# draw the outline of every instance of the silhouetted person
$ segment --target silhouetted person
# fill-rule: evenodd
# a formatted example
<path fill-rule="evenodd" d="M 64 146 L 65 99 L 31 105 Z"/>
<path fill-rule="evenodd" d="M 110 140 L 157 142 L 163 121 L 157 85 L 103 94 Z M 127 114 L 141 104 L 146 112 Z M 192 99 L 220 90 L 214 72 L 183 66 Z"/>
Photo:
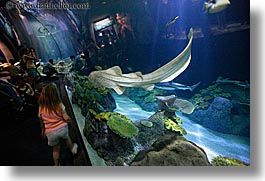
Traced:
<path fill-rule="evenodd" d="M 53 75 L 57 73 L 57 72 L 54 66 L 54 62 L 53 59 L 49 59 L 48 62 L 47 61 L 43 68 L 43 74 L 46 74 L 48 78 L 52 77 Z"/>

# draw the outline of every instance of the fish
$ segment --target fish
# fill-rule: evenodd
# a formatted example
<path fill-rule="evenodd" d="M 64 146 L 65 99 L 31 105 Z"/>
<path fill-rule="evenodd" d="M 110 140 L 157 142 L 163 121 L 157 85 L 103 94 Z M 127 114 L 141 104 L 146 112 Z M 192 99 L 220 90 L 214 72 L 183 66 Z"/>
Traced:
<path fill-rule="evenodd" d="M 175 112 L 179 111 L 184 113 L 186 114 L 190 114 L 194 111 L 195 107 L 192 103 L 187 100 L 178 98 L 174 95 L 170 95 L 168 96 L 156 96 L 157 101 L 158 105 L 158 110 L 162 111 Z"/>
<path fill-rule="evenodd" d="M 132 71 L 134 70 L 130 67 L 127 67 L 127 70 Z"/>
<path fill-rule="evenodd" d="M 241 87 L 245 88 L 249 88 L 250 86 L 250 85 L 246 80 L 245 82 L 234 80 L 230 80 L 229 78 L 225 79 L 221 78 L 223 77 L 218 77 L 218 79 L 214 82 L 219 83 L 223 83 L 234 84 Z"/>
<path fill-rule="evenodd" d="M 173 90 L 171 91 L 176 90 L 188 90 L 192 92 L 195 89 L 199 86 L 201 82 L 199 82 L 195 84 L 190 86 L 186 85 L 185 85 L 171 81 L 169 82 L 159 83 L 155 84 L 155 88 L 163 90 L 170 90 L 168 91 Z"/>
<path fill-rule="evenodd" d="M 204 2 L 203 9 L 205 12 L 210 13 L 217 13 L 222 11 L 228 7 L 231 3 L 229 0 L 210 0 L 206 2 Z"/>
<path fill-rule="evenodd" d="M 178 16 L 177 16 L 173 18 L 168 22 L 167 21 L 166 27 L 170 26 L 171 25 L 176 22 L 176 20 L 180 17 Z"/>
<path fill-rule="evenodd" d="M 92 71 L 88 76 L 89 81 L 96 86 L 104 88 L 111 88 L 119 95 L 123 94 L 126 88 L 131 87 L 140 87 L 146 90 L 150 91 L 154 89 L 156 83 L 163 82 L 168 82 L 174 79 L 183 72 L 187 68 L 190 63 L 191 59 L 191 48 L 193 37 L 193 31 L 191 27 L 188 34 L 189 39 L 188 43 L 182 52 L 166 64 L 150 73 L 144 75 L 140 72 L 134 72 L 126 74 L 123 74 L 121 69 L 118 65 L 105 70 L 100 70 Z"/>

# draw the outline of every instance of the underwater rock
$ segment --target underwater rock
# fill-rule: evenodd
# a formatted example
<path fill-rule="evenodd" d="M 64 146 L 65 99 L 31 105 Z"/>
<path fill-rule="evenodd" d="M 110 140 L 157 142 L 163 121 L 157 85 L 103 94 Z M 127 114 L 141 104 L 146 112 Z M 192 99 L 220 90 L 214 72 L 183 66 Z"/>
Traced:
<path fill-rule="evenodd" d="M 113 111 L 116 107 L 115 100 L 111 94 L 109 93 L 103 94 L 99 93 L 96 89 L 92 90 L 88 90 L 84 92 L 85 96 L 79 98 L 82 99 L 83 104 L 79 107 L 81 107 L 82 113 L 85 117 L 89 108 L 94 110 L 98 112 L 106 112 Z"/>
<path fill-rule="evenodd" d="M 190 116 L 189 114 L 190 119 L 202 125 L 215 131 L 216 131 L 229 134 L 233 134 L 243 136 L 248 136 L 249 138 L 249 125 L 247 120 L 243 119 L 239 120 L 238 117 L 233 117 L 235 116 L 231 114 L 233 106 L 232 102 L 228 99 L 220 97 L 216 97 L 210 105 L 207 110 L 195 110 Z"/>
<path fill-rule="evenodd" d="M 115 133 L 111 130 L 107 124 L 107 121 L 105 121 L 100 119 L 96 119 L 96 115 L 92 114 L 94 113 L 89 112 L 87 115 L 85 122 L 85 126 L 83 131 L 85 136 L 87 140 L 93 148 L 93 149 L 97 151 L 98 155 L 105 160 L 105 162 L 109 165 L 115 165 L 115 163 L 118 157 L 119 157 L 125 160 L 128 156 L 133 154 L 134 150 L 134 147 L 132 142 L 131 139 L 127 138 L 123 138 L 119 135 Z M 102 115 L 102 119 L 103 119 L 104 115 Z"/>
<path fill-rule="evenodd" d="M 86 78 L 86 77 L 76 74 L 72 78 L 71 82 L 73 82 L 72 102 L 73 104 L 77 104 L 81 109 L 81 111 L 82 115 L 86 117 L 86 115 L 88 111 L 88 109 L 92 109 L 98 112 L 106 112 L 113 111 L 116 107 L 116 105 L 115 100 L 111 94 L 107 89 L 103 89 L 98 87 L 94 87 Z"/>
<path fill-rule="evenodd" d="M 233 105 L 232 112 L 233 114 L 238 115 L 246 114 L 249 115 L 250 113 L 250 103 L 246 103 L 238 101 L 232 100 Z"/>
<path fill-rule="evenodd" d="M 151 122 L 153 126 L 151 127 L 147 127 L 142 125 L 142 123 L 140 123 L 144 120 L 141 120 L 134 122 L 136 126 L 137 126 L 139 130 L 138 134 L 135 138 L 136 142 L 145 148 L 149 148 L 160 136 L 165 135 L 167 131 L 165 128 L 163 120 L 164 116 L 165 115 L 161 112 L 158 112 L 153 115 L 149 117 L 147 121 Z M 144 121 L 146 121 L 145 119 Z"/>
<path fill-rule="evenodd" d="M 117 157 L 116 161 L 115 162 L 115 166 L 128 166 L 121 157 Z"/>
<path fill-rule="evenodd" d="M 212 166 L 248 166 L 250 165 L 240 160 L 234 158 L 230 158 L 221 156 L 218 156 L 214 158 L 213 159 L 211 162 Z"/>
<path fill-rule="evenodd" d="M 167 96 L 156 96 L 158 106 L 158 110 L 167 110 L 169 105 L 175 104 L 174 103 L 174 102 L 176 98 L 176 96 L 174 95 L 171 95 Z M 172 112 L 171 110 L 168 111 Z M 174 110 L 173 112 L 175 112 Z"/>
<path fill-rule="evenodd" d="M 218 84 L 218 88 L 219 87 L 224 91 L 222 92 L 226 92 L 230 94 L 231 95 L 230 99 L 242 104 L 250 104 L 250 90 L 249 86 L 248 88 L 243 87 L 233 84 Z"/>
<path fill-rule="evenodd" d="M 232 134 L 243 136 L 250 137 L 250 118 L 248 114 L 248 116 L 244 115 L 232 115 L 232 117 L 233 127 L 231 133 L 232 131 Z"/>
<path fill-rule="evenodd" d="M 172 134 L 166 135 L 161 137 L 153 144 L 151 149 L 142 151 L 139 152 L 129 166 L 210 166 L 210 163 L 204 150 L 193 143 L 187 140 L 183 137 Z"/>
<path fill-rule="evenodd" d="M 220 97 L 216 97 L 213 101 L 209 107 L 205 110 L 197 110 L 192 114 L 190 116 L 191 119 L 196 122 L 201 124 L 206 127 L 211 129 L 217 131 L 224 133 L 231 133 L 232 124 L 231 115 L 232 103 L 228 99 Z"/>
<path fill-rule="evenodd" d="M 177 124 L 181 124 L 182 123 L 177 123 L 177 121 L 182 121 L 176 117 L 169 118 L 165 113 L 166 112 L 156 112 L 156 113 L 149 117 L 148 120 L 141 120 L 134 122 L 137 127 L 138 127 L 139 131 L 137 136 L 135 136 L 135 142 L 140 145 L 142 149 L 146 149 L 150 148 L 152 144 L 162 136 L 168 134 L 174 134 L 180 136 L 186 132 L 182 127 Z M 150 127 L 147 127 L 142 125 L 141 121 L 146 121 L 150 122 L 154 126 Z M 171 126 L 168 127 L 167 123 L 165 122 L 170 121 L 174 123 L 173 127 Z"/>

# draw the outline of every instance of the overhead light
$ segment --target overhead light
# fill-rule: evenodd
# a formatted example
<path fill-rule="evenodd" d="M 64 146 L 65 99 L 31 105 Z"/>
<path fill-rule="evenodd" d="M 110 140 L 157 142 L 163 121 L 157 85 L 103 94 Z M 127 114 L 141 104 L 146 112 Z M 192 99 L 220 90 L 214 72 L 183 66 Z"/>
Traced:
<path fill-rule="evenodd" d="M 13 65 L 17 66 L 21 63 L 19 62 L 17 62 Z"/>

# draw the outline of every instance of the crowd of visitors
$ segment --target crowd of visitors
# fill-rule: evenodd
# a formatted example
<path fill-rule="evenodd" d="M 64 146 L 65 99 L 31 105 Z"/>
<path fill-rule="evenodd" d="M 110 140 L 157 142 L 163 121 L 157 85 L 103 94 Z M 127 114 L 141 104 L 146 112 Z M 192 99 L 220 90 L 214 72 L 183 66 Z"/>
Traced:
<path fill-rule="evenodd" d="M 60 145 L 61 140 L 64 141 L 71 151 L 73 155 L 77 154 L 78 145 L 72 142 L 68 132 L 68 126 L 71 122 L 71 118 L 68 115 L 63 104 L 56 84 L 54 83 L 56 79 L 49 79 L 53 76 L 56 76 L 57 72 L 52 59 L 48 60 L 43 66 L 43 74 L 40 74 L 37 70 L 38 67 L 36 54 L 33 48 L 26 48 L 21 50 L 21 55 L 20 53 L 21 60 L 10 59 L 8 63 L 0 63 L 0 95 L 1 99 L 0 108 L 1 114 L 5 116 L 5 122 L 11 126 L 22 119 L 35 114 L 36 118 L 39 117 L 41 127 L 44 132 L 39 134 L 44 136 L 44 141 L 47 140 L 47 144 L 53 148 L 52 154 L 55 166 L 60 165 L 59 161 Z M 25 111 L 25 107 L 30 107 L 26 113 Z"/>

